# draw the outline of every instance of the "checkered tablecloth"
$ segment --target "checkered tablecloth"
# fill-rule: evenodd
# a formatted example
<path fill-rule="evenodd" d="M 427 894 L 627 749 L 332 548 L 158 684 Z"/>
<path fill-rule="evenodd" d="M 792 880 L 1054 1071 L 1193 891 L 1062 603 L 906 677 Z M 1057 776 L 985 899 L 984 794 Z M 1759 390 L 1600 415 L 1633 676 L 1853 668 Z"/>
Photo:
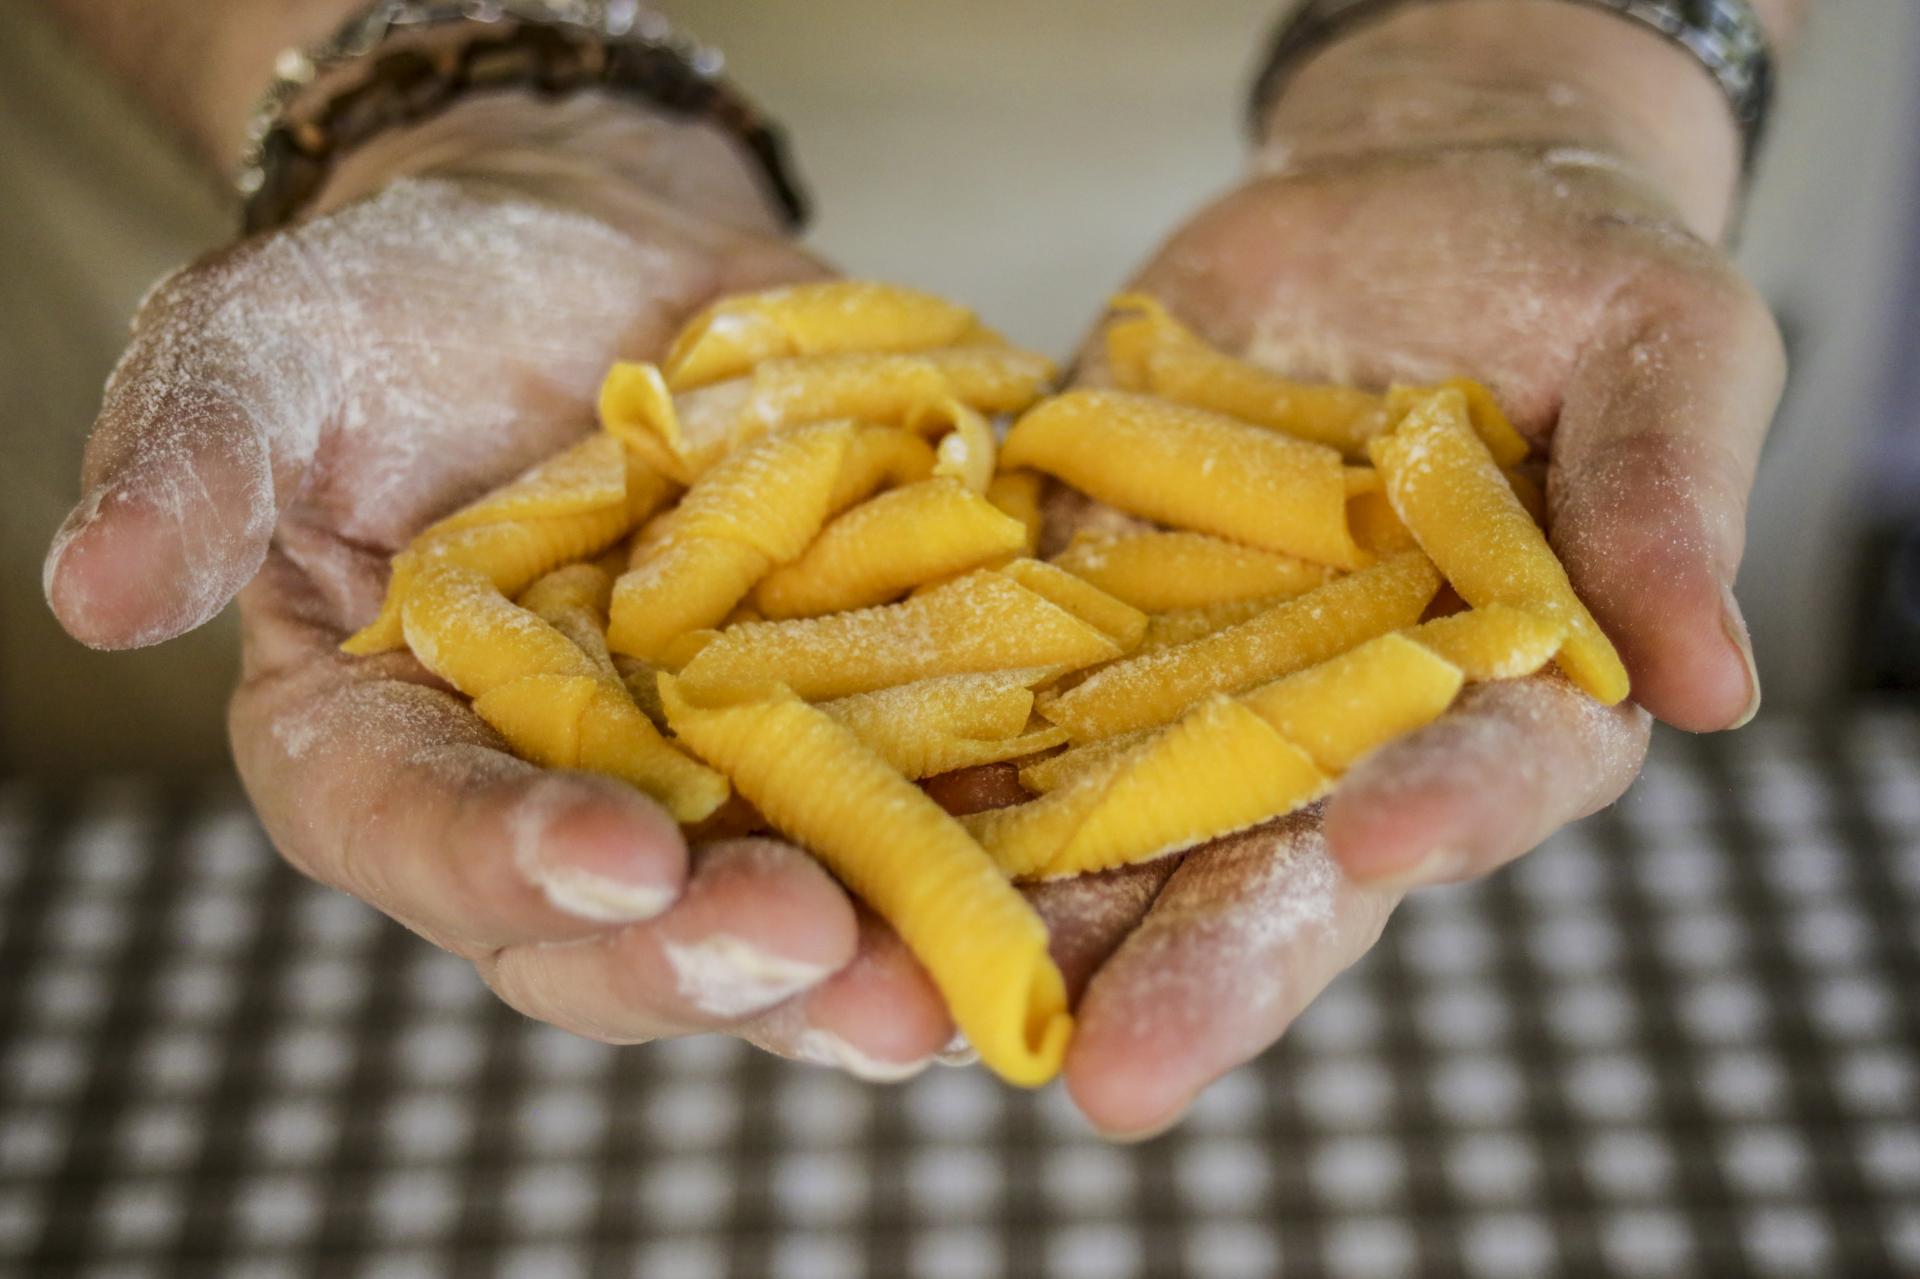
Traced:
<path fill-rule="evenodd" d="M 0 785 L 0 1270 L 24 1276 L 643 1276 L 647 1279 L 1221 1276 L 1920 1275 L 1920 718 L 1883 710 L 1816 725 L 1768 720 L 1729 740 L 1666 739 L 1631 797 L 1485 885 L 1420 895 L 1278 1049 L 1214 1086 L 1173 1134 L 1136 1148 L 1091 1137 L 1056 1089 L 1030 1097 L 973 1070 L 936 1069 L 891 1090 L 776 1061 L 719 1038 L 614 1050 L 535 1026 L 495 1005 L 466 967 L 280 866 L 229 785 L 192 793 L 118 781 L 57 802 L 22 784 Z"/>

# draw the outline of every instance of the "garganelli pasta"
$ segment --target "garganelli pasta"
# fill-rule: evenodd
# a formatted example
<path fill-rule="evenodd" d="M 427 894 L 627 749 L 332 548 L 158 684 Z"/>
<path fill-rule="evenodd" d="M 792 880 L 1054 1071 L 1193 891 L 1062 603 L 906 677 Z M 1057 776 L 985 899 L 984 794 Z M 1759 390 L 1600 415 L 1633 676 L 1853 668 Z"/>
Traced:
<path fill-rule="evenodd" d="M 986 330 L 967 308 L 908 288 L 857 281 L 823 281 L 716 300 L 681 329 L 659 363 L 615 364 L 600 390 L 601 430 L 426 529 L 396 555 L 381 613 L 344 647 L 370 654 L 405 645 L 526 760 L 620 777 L 660 801 L 696 841 L 768 829 L 809 849 L 905 940 L 987 1066 L 1016 1084 L 1040 1085 L 1059 1071 L 1073 1022 L 1043 923 L 1014 884 L 1101 871 L 1192 849 L 1322 799 L 1364 756 L 1444 715 L 1466 683 L 1525 678 L 1554 662 L 1602 702 L 1626 695 L 1626 673 L 1549 548 L 1526 443 L 1485 387 L 1467 380 L 1373 391 L 1293 381 L 1211 347 L 1150 297 L 1117 298 L 1105 345 L 1118 390 L 1047 392 L 1053 365 Z M 940 776 L 991 764 L 1019 778 L 1023 801 L 955 819 L 928 795 L 957 793 Z"/>

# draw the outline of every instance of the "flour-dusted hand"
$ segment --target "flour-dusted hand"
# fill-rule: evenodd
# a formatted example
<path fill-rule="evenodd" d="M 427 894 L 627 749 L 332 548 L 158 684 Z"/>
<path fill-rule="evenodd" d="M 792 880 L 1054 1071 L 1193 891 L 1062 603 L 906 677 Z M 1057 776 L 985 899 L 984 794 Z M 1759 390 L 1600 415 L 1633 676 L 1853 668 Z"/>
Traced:
<path fill-rule="evenodd" d="M 422 526 L 560 448 L 592 426 L 594 393 L 614 359 L 658 356 L 674 329 L 715 295 L 823 274 L 780 235 L 747 167 L 717 133 L 583 100 L 531 111 L 510 99 L 475 103 L 441 126 L 431 164 L 406 156 L 401 177 L 360 168 L 308 222 L 234 247 L 168 278 L 143 305 L 86 453 L 83 499 L 52 545 L 45 574 L 50 604 L 73 635 L 103 649 L 156 643 L 203 623 L 239 593 L 246 652 L 230 725 L 242 777 L 275 844 L 301 870 L 370 902 L 431 940 L 467 958 L 514 1007 L 567 1028 L 615 1042 L 736 1027 L 824 983 L 860 953 L 859 920 L 843 889 L 804 852 L 770 840 L 719 840 L 691 850 L 676 823 L 636 790 L 607 778 L 543 770 L 511 756 L 497 735 L 404 652 L 360 660 L 339 653 L 340 640 L 376 614 L 391 554 Z M 816 1057 L 882 1062 L 894 1049 L 886 1004 L 869 1001 L 802 1019 Z"/>

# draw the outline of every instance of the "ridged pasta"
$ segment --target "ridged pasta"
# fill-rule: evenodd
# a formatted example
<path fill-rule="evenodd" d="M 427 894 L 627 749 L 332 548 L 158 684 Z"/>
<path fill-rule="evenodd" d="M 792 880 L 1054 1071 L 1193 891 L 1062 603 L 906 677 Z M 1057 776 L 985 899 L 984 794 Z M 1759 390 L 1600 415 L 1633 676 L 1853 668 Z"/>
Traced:
<path fill-rule="evenodd" d="M 1141 533 L 1114 537 L 1078 537 L 1050 561 L 1138 609 L 1158 614 L 1250 598 L 1281 598 L 1297 595 L 1325 583 L 1333 575 L 1328 566 L 1198 533 L 1174 531 Z"/>
<path fill-rule="evenodd" d="M 962 572 L 1017 555 L 1025 545 L 1025 528 L 956 478 L 938 477 L 882 493 L 832 520 L 797 558 L 762 577 L 753 595 L 755 605 L 768 619 L 803 617 L 870 606 L 896 598 L 918 583 Z"/>
<path fill-rule="evenodd" d="M 613 593 L 608 644 L 613 650 L 649 660 L 658 659 L 677 636 L 721 622 L 772 567 L 796 558 L 820 530 L 854 427 L 843 424 L 826 424 L 769 437 L 742 448 L 706 474 L 688 490 L 663 535 L 641 547 L 632 568 L 618 580 Z"/>
<path fill-rule="evenodd" d="M 1042 666 L 1071 670 L 1118 656 L 1122 650 L 1107 634 L 996 571 L 979 571 L 900 603 L 810 619 L 746 624 L 710 637 L 681 670 L 683 684 L 707 696 L 774 683 L 785 684 L 806 700 L 823 700 L 938 676 Z"/>
<path fill-rule="evenodd" d="M 1462 670 L 1468 680 L 1476 682 L 1520 678 L 1531 675 L 1551 661 L 1562 645 L 1568 630 L 1564 623 L 1508 606 L 1495 604 L 1424 622 L 1404 634 Z"/>
<path fill-rule="evenodd" d="M 968 767 L 1020 758 L 1064 743 L 1064 731 L 1048 725 L 1028 731 L 1033 699 L 1030 685 L 1048 673 L 1043 669 L 941 677 L 824 702 L 819 708 L 853 731 L 867 745 L 907 777 L 919 778 Z"/>
<path fill-rule="evenodd" d="M 419 533 L 394 559 L 386 594 L 376 620 L 341 644 L 343 651 L 357 656 L 388 651 L 402 646 L 402 607 L 420 573 L 434 563 L 448 563 L 481 571 L 502 593 L 515 594 L 553 567 L 594 555 L 613 543 L 670 496 L 673 487 L 659 475 L 628 457 L 614 438 L 597 432 Z"/>
<path fill-rule="evenodd" d="M 801 841 L 897 932 L 942 992 L 958 1026 L 985 1064 L 1012 1083 L 1037 1087 L 1057 1074 L 1072 1027 L 1063 978 L 1049 956 L 1046 927 L 959 823 L 833 718 L 777 687 L 748 700 L 711 702 L 697 697 L 685 683 L 665 676 L 660 684 L 669 719 L 682 742 L 720 769 L 779 830 Z"/>
<path fill-rule="evenodd" d="M 1346 386 L 1300 383 L 1219 352 L 1171 316 L 1157 299 L 1137 293 L 1115 297 L 1110 305 L 1118 315 L 1107 324 L 1106 346 L 1112 374 L 1121 389 L 1150 393 L 1168 400 L 1225 415 L 1336 449 L 1348 456 L 1363 456 L 1367 439 L 1381 424 L 1381 398 Z"/>
<path fill-rule="evenodd" d="M 1361 567 L 1372 558 L 1354 542 L 1346 520 L 1346 481 L 1339 452 L 1255 427 L 1222 415 L 1125 392 L 1072 391 L 1043 402 L 1019 419 L 1002 448 L 1003 465 L 1041 470 L 1112 506 L 1156 521 L 1343 568 Z"/>
<path fill-rule="evenodd" d="M 1043 701 L 1038 709 L 1045 718 L 1066 728 L 1077 743 L 1171 721 L 1209 694 L 1238 692 L 1330 658 L 1373 637 L 1414 624 L 1439 588 L 1440 576 L 1422 554 L 1414 552 L 1392 558 L 1371 569 L 1338 578 L 1312 592 L 1278 604 L 1253 619 L 1178 646 L 1118 661 L 1057 697 Z"/>
<path fill-rule="evenodd" d="M 950 398 L 983 413 L 1017 412 L 1036 400 L 1054 373 L 1046 358 L 1010 347 L 982 345 L 900 354 L 855 353 L 770 359 L 757 364 L 750 374 L 677 395 L 667 394 L 665 379 L 648 365 L 616 365 L 603 385 L 600 403 L 604 426 L 648 455 L 667 474 L 688 483 L 733 450 L 767 434 L 807 424 L 843 419 L 900 426 L 925 406 Z"/>
<path fill-rule="evenodd" d="M 927 293 L 895 285 L 855 280 L 825 280 L 724 298 L 705 308 L 681 329 L 661 364 L 668 386 L 676 392 L 738 376 L 769 358 L 863 352 L 912 352 L 968 341 L 995 341 L 966 308 Z"/>
<path fill-rule="evenodd" d="M 622 778 L 657 800 L 680 822 L 699 821 L 727 799 L 728 785 L 719 774 L 689 758 L 664 739 L 630 697 L 623 684 L 560 631 L 507 599 L 481 571 L 441 562 L 422 571 L 403 609 L 404 638 L 422 663 L 472 699 L 476 713 L 504 736 L 519 755 L 546 766 L 583 769 Z"/>
<path fill-rule="evenodd" d="M 829 501 L 829 515 L 837 515 L 866 500 L 881 490 L 923 481 L 933 476 L 936 459 L 933 447 L 918 435 L 899 427 L 885 426 L 863 426 L 856 429 L 851 438 Z"/>
<path fill-rule="evenodd" d="M 1045 520 L 1041 504 L 1044 477 L 1037 472 L 1021 470 L 1001 470 L 990 481 L 985 495 L 995 506 L 1022 523 L 1026 530 L 1026 555 L 1037 554 Z"/>
<path fill-rule="evenodd" d="M 519 595 L 515 602 L 566 636 L 609 678 L 619 678 L 604 638 L 614 576 L 593 562 L 567 565 L 542 576 Z"/>
<path fill-rule="evenodd" d="M 1313 759 L 1329 776 L 1338 776 L 1379 745 L 1431 722 L 1447 709 L 1464 682 L 1462 670 L 1402 633 L 1379 636 L 1335 657 L 1242 695 L 1240 701 Z"/>
<path fill-rule="evenodd" d="M 1460 596 L 1476 608 L 1502 603 L 1564 624 L 1568 633 L 1556 658 L 1571 679 L 1603 704 L 1613 705 L 1628 695 L 1629 677 L 1612 645 L 1574 591 L 1564 569 L 1469 422 L 1465 397 L 1457 390 L 1441 390 L 1418 399 L 1392 431 L 1372 443 L 1371 454 L 1397 513 Z"/>

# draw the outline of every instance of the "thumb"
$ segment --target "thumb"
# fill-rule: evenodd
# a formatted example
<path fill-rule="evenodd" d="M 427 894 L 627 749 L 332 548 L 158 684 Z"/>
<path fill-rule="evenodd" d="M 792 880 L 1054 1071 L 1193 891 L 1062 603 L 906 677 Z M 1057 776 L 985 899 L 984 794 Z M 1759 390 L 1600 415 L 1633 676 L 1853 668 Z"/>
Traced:
<path fill-rule="evenodd" d="M 69 634 L 95 648 L 134 648 L 170 639 L 211 619 L 262 564 L 282 503 L 298 488 L 332 399 L 330 366 L 317 351 L 313 308 L 302 301 L 307 277 L 284 270 L 284 244 L 243 246 L 163 281 L 140 309 L 129 348 L 109 380 L 83 463 L 84 495 L 52 540 L 42 576 L 48 603 Z"/>

